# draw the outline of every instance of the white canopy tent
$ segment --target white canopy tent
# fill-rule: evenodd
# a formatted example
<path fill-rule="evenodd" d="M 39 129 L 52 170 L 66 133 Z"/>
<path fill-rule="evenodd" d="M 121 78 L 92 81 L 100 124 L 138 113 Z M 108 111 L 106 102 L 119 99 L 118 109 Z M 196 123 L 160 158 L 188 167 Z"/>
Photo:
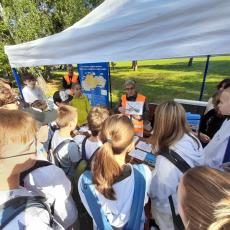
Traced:
<path fill-rule="evenodd" d="M 230 53 L 230 1 L 224 0 L 195 0 L 191 1 L 185 0 L 107 0 L 81 20 L 69 28 L 57 34 L 22 44 L 10 46 L 5 46 L 5 51 L 8 56 L 11 67 L 19 67 L 76 63 L 86 63 L 108 61 L 156 59 L 179 57 L 192 57 L 206 55 L 224 55 Z"/>

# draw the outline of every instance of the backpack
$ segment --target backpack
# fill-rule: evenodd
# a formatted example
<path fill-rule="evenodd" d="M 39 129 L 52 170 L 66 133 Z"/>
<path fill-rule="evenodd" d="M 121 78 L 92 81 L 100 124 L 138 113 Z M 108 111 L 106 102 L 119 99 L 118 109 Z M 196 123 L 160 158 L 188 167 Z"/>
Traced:
<path fill-rule="evenodd" d="M 51 209 L 45 202 L 45 198 L 40 196 L 20 196 L 9 200 L 4 203 L 0 205 L 0 229 L 2 229 L 8 224 L 18 215 L 22 212 L 29 208 L 34 207 L 40 208 L 45 210 L 49 213 L 50 221 L 49 226 L 53 228 L 54 223 L 53 214 Z"/>
<path fill-rule="evenodd" d="M 89 137 L 85 137 L 83 140 L 82 145 L 82 158 L 78 164 L 75 170 L 74 182 L 75 180 L 76 184 L 79 179 L 82 173 L 87 170 L 90 170 L 90 164 L 92 159 L 94 155 L 100 147 L 97 148 L 92 155 L 90 159 L 87 159 L 86 154 L 86 142 Z"/>
<path fill-rule="evenodd" d="M 192 167 L 178 154 L 174 151 L 173 150 L 169 150 L 168 153 L 162 152 L 160 152 L 160 155 L 164 156 L 167 159 L 173 164 L 183 173 L 184 173 Z M 172 195 L 171 195 L 168 197 L 172 214 L 173 219 L 174 227 L 175 230 L 185 230 L 184 225 L 181 218 L 179 214 L 177 215 L 176 216 L 175 207 L 173 201 Z"/>
<path fill-rule="evenodd" d="M 135 182 L 134 187 L 133 202 L 131 208 L 130 217 L 127 224 L 122 229 L 129 230 L 137 230 L 141 229 L 142 220 L 141 222 L 142 215 L 144 208 L 144 204 L 145 192 L 146 188 L 145 173 L 144 168 L 142 164 L 133 166 L 134 174 L 134 180 Z M 112 230 L 113 228 L 108 221 L 103 211 L 99 201 L 97 197 L 96 192 L 95 186 L 92 182 L 92 173 L 89 171 L 85 171 L 82 176 L 82 179 L 80 187 L 86 199 L 89 208 L 98 229 L 103 230 Z"/>
<path fill-rule="evenodd" d="M 75 143 L 74 140 L 68 139 L 65 140 L 58 144 L 54 150 L 51 149 L 49 152 L 48 157 L 49 162 L 50 162 L 56 165 L 61 168 L 62 168 L 66 175 L 68 175 L 72 166 L 72 162 L 68 153 L 67 154 L 68 162 L 69 164 L 66 168 L 63 161 L 59 156 L 58 152 L 66 145 L 70 143 Z M 67 167 L 67 171 L 66 169 Z"/>
<path fill-rule="evenodd" d="M 8 224 L 18 215 L 22 212 L 29 208 L 34 207 L 41 208 L 45 210 L 49 213 L 50 220 L 49 227 L 53 227 L 56 223 L 62 230 L 63 228 L 60 224 L 55 221 L 53 216 L 54 212 L 53 205 L 51 205 L 51 207 L 45 203 L 46 199 L 45 197 L 37 196 L 20 196 L 9 200 L 4 203 L 0 205 L 0 229 L 2 229 Z M 29 173 L 38 168 L 47 166 L 52 165 L 50 162 L 39 160 L 37 160 L 33 167 L 30 168 L 20 174 L 20 184 L 23 188 L 24 184 L 24 179 Z"/>

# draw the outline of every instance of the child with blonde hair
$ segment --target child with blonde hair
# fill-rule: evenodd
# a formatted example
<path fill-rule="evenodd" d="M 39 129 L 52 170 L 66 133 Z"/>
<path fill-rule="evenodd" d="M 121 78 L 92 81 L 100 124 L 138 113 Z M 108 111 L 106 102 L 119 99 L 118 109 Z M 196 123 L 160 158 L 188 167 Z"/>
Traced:
<path fill-rule="evenodd" d="M 150 169 L 146 166 L 142 165 L 137 166 L 137 165 L 126 164 L 125 160 L 126 156 L 134 147 L 133 136 L 134 138 L 134 128 L 132 123 L 126 115 L 112 115 L 104 121 L 100 135 L 100 139 L 103 144 L 93 157 L 91 164 L 91 172 L 87 171 L 82 174 L 79 180 L 78 186 L 80 195 L 82 202 L 94 221 L 94 226 L 100 229 L 109 229 L 116 228 L 123 229 L 125 226 L 128 229 L 143 229 L 144 225 L 144 205 L 147 201 L 147 194 L 149 190 L 151 175 Z M 102 225 L 101 219 L 105 220 Z"/>
<path fill-rule="evenodd" d="M 71 178 L 74 174 L 74 169 L 76 165 L 76 164 L 81 158 L 78 146 L 77 145 L 74 141 L 70 134 L 76 127 L 77 123 L 77 111 L 76 109 L 72 107 L 67 105 L 59 106 L 57 123 L 60 130 L 56 130 L 52 138 L 51 144 L 52 154 L 53 154 L 56 165 L 63 169 L 67 176 Z"/>
<path fill-rule="evenodd" d="M 172 198 L 175 208 L 176 215 L 178 214 L 177 205 L 177 198 L 176 194 L 177 188 L 180 178 L 184 173 L 175 165 L 175 161 L 188 165 L 188 167 L 193 167 L 204 163 L 203 149 L 199 141 L 192 133 L 186 120 L 184 108 L 175 102 L 170 101 L 160 104 L 156 109 L 155 114 L 154 131 L 150 141 L 151 141 L 153 150 L 157 156 L 155 168 L 151 184 L 151 190 L 150 194 L 151 198 L 152 212 L 158 226 L 163 230 L 174 230 L 174 227 L 172 215 L 170 207 L 169 197 Z"/>

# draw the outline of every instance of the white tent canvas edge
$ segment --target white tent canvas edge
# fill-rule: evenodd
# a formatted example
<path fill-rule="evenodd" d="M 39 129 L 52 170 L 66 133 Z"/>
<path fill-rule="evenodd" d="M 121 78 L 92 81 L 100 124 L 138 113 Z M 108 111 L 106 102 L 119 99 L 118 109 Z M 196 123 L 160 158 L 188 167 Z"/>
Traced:
<path fill-rule="evenodd" d="M 109 61 L 140 60 L 202 56 L 209 55 L 226 55 L 230 53 L 230 48 L 229 44 L 230 38 L 230 2 L 222 0 L 195 0 L 191 1 L 183 0 L 107 0 L 81 20 L 69 28 L 57 34 L 18 45 L 9 46 L 5 46 L 5 51 L 8 56 L 11 67 L 22 67 L 76 63 L 85 63 Z"/>

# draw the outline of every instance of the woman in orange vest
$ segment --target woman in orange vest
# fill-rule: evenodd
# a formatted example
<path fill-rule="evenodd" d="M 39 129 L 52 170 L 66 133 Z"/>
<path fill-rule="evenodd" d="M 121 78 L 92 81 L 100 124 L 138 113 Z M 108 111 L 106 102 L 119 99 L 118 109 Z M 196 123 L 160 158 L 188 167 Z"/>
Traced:
<path fill-rule="evenodd" d="M 149 120 L 149 113 L 150 113 L 146 97 L 141 94 L 137 93 L 136 86 L 136 82 L 133 80 L 126 80 L 124 84 L 124 89 L 126 93 L 127 94 L 122 95 L 118 105 L 114 108 L 115 113 L 121 113 L 127 115 L 132 121 L 134 126 L 135 134 L 135 135 L 139 136 L 143 136 L 144 128 L 144 120 Z M 143 104 L 142 113 L 141 115 L 136 115 L 130 114 L 130 112 L 127 108 L 128 101 L 129 102 L 138 102 Z"/>
<path fill-rule="evenodd" d="M 65 74 L 62 80 L 63 84 L 63 88 L 66 89 L 71 89 L 72 83 L 77 83 L 79 82 L 78 75 L 74 72 L 74 68 L 73 65 L 68 65 L 68 73 Z"/>

